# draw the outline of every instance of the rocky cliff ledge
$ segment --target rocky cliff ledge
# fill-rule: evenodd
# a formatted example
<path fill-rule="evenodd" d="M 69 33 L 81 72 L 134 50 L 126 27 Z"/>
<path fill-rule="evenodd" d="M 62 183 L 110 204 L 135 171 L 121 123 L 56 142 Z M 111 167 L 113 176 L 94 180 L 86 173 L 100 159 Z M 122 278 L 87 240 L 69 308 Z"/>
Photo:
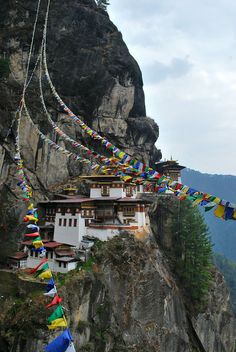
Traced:
<path fill-rule="evenodd" d="M 170 270 L 168 261 L 152 235 L 135 237 L 126 233 L 105 243 L 97 243 L 94 255 L 94 260 L 81 266 L 77 271 L 69 273 L 64 277 L 60 275 L 56 279 L 59 284 L 59 290 L 64 299 L 67 314 L 77 350 L 83 352 L 220 352 L 233 352 L 235 336 L 234 319 L 230 306 L 229 295 L 221 275 L 216 272 L 214 284 L 211 289 L 209 301 L 206 309 L 200 313 L 192 314 L 186 305 L 181 288 Z M 26 294 L 26 288 L 15 298 L 7 299 L 2 305 L 1 314 L 0 345 L 0 352 L 16 351 L 21 352 L 25 351 L 29 352 L 42 351 L 49 338 L 49 334 L 45 329 L 45 322 L 48 314 L 43 307 L 47 302 L 38 292 L 38 296 L 33 292 Z"/>
<path fill-rule="evenodd" d="M 94 0 L 51 1 L 48 29 L 47 48 L 49 70 L 56 88 L 61 96 L 74 112 L 82 115 L 87 123 L 125 151 L 133 154 L 147 162 L 159 161 L 161 154 L 154 145 L 159 135 L 159 128 L 152 119 L 146 116 L 142 77 L 139 67 L 123 42 L 121 34 L 110 20 L 108 14 L 97 7 Z M 22 208 L 21 202 L 16 203 L 18 197 L 15 179 L 15 167 L 13 163 L 14 149 L 14 131 L 9 130 L 20 98 L 37 4 L 36 0 L 26 0 L 10 1 L 0 0 L 0 58 L 9 60 L 11 73 L 0 77 L 0 182 L 1 198 L 0 215 L 2 222 L 0 229 L 4 243 L 17 224 Z M 26 173 L 30 178 L 36 200 L 41 199 L 54 185 L 66 183 L 73 176 L 88 172 L 84 166 L 68 159 L 68 157 L 51 149 L 42 142 L 25 116 L 22 121 L 20 133 L 22 152 L 26 168 Z M 49 137 L 63 146 L 63 142 L 54 135 L 40 104 L 39 96 L 38 79 L 34 77 L 26 95 L 26 101 L 34 123 Z M 90 141 L 81 132 L 80 128 L 76 126 L 62 113 L 53 97 L 45 80 L 43 84 L 46 103 L 54 119 L 66 133 L 88 145 Z M 34 67 L 40 46 L 46 6 L 46 1 L 42 0 L 40 14 L 36 32 L 31 71 Z"/>

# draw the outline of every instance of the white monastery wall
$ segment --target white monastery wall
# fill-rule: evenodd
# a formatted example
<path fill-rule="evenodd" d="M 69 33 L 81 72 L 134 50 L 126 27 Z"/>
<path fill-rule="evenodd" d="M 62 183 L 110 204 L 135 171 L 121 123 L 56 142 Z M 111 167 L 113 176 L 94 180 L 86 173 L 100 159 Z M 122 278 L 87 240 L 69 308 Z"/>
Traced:
<path fill-rule="evenodd" d="M 82 240 L 83 232 L 83 227 L 81 222 L 81 218 L 80 214 L 77 213 L 74 215 L 67 213 L 63 216 L 60 212 L 56 214 L 55 222 L 54 237 L 54 241 L 77 246 L 80 241 Z M 64 220 L 66 221 L 66 225 L 64 226 L 65 223 Z M 71 226 L 69 226 L 69 223 L 71 223 Z"/>

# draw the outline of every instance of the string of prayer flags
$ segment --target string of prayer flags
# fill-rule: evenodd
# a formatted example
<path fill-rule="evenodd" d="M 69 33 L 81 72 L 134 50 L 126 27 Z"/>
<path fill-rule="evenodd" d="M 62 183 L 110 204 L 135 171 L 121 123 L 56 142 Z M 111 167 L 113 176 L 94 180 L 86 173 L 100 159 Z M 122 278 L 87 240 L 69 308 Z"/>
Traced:
<path fill-rule="evenodd" d="M 70 329 L 65 329 L 59 336 L 54 339 L 51 343 L 46 346 L 45 351 L 48 352 L 68 352 L 68 348 L 73 340 L 73 339 L 69 330 Z"/>

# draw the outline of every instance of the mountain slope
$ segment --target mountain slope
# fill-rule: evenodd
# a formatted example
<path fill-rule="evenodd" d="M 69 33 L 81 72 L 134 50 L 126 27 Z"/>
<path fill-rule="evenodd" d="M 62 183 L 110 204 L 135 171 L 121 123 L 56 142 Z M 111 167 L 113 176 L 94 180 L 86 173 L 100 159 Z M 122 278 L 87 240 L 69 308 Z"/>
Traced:
<path fill-rule="evenodd" d="M 236 176 L 228 175 L 220 175 L 214 174 L 214 175 L 202 173 L 190 169 L 186 169 L 182 171 L 182 182 L 188 185 L 201 191 L 216 195 L 226 200 L 236 203 Z M 215 217 L 212 211 L 204 214 L 205 219 L 209 227 L 212 240 L 214 244 L 214 251 L 225 255 L 229 259 L 236 261 L 236 222 L 231 220 L 225 221 Z"/>

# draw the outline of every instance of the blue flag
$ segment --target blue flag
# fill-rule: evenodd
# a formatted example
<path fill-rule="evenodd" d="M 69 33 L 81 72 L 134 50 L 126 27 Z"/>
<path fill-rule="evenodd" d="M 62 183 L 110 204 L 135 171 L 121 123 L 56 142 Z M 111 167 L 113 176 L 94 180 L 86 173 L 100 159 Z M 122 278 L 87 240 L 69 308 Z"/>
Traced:
<path fill-rule="evenodd" d="M 48 281 L 46 289 L 47 293 L 48 292 L 52 289 L 54 288 L 55 284 L 54 280 L 52 278 Z"/>
<path fill-rule="evenodd" d="M 73 340 L 70 332 L 69 329 L 67 329 L 63 331 L 63 333 L 58 336 L 58 337 L 45 347 L 45 351 L 48 352 L 65 352 L 69 346 L 71 341 Z"/>

